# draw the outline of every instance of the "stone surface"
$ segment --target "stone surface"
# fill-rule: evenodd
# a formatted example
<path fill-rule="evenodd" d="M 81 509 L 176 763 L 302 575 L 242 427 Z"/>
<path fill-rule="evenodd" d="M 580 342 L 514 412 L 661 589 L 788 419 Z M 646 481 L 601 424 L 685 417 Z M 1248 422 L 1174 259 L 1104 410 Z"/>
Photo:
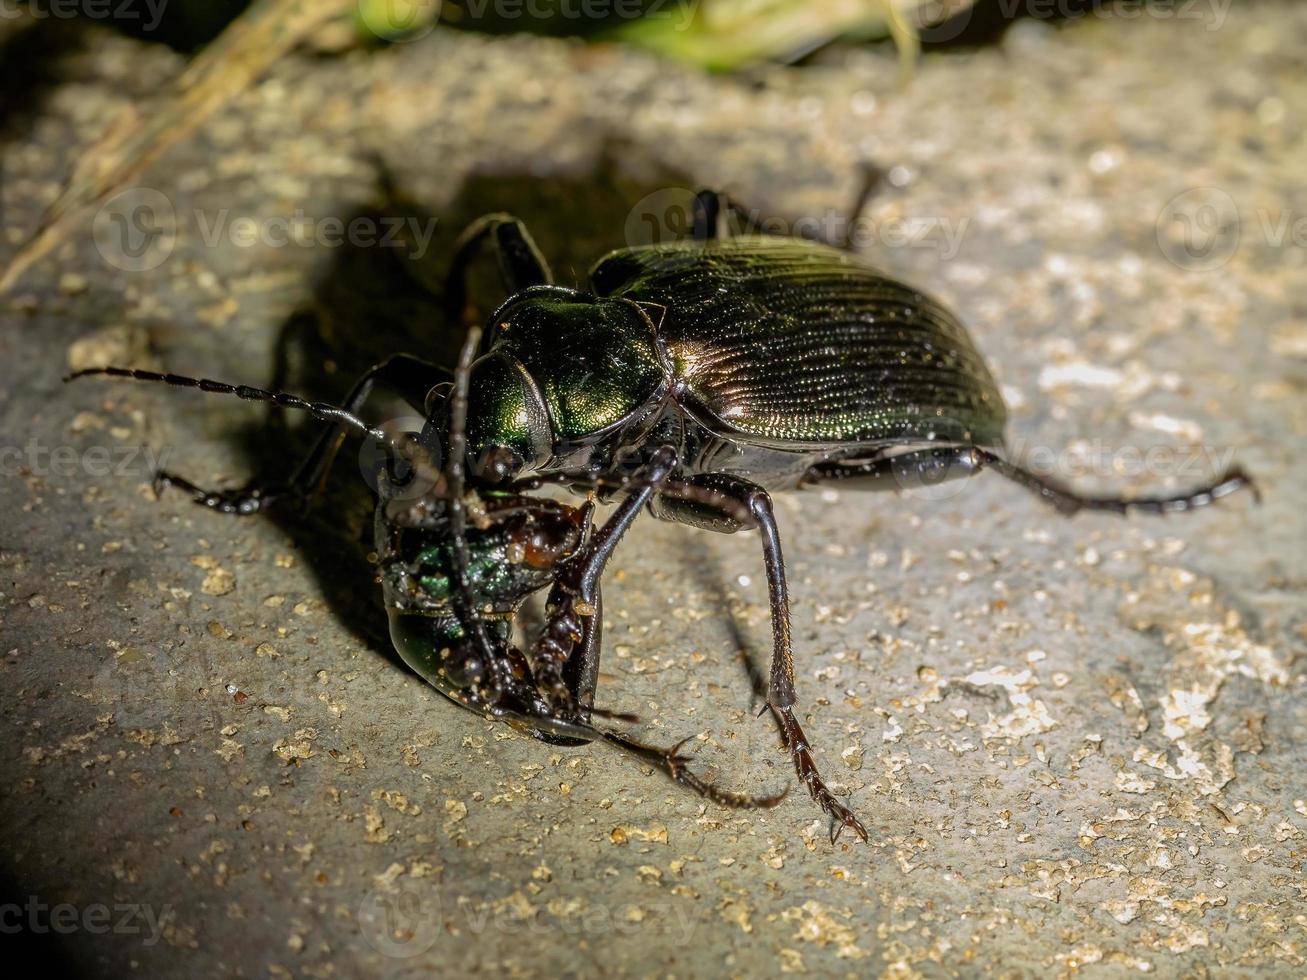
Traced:
<path fill-rule="evenodd" d="M 523 37 L 487 39 L 445 31 L 368 56 L 292 59 L 158 165 L 118 213 L 143 205 L 177 227 L 172 250 L 134 258 L 116 247 L 112 213 L 0 300 L 4 498 L 0 551 L 4 882 L 45 954 L 100 973 L 180 976 L 545 975 L 807 972 L 859 975 L 1297 973 L 1307 959 L 1304 536 L 1307 239 L 1304 216 L 1307 9 L 1287 2 L 1181 16 L 1018 24 L 998 47 L 928 55 L 902 91 L 891 51 L 833 50 L 802 69 L 714 79 L 618 49 Z M 825 773 L 868 823 L 871 845 L 827 842 L 825 823 L 798 791 L 773 812 L 722 812 L 604 747 L 554 750 L 456 710 L 387 655 L 367 553 L 368 501 L 351 454 L 315 516 L 233 520 L 148 491 L 155 460 L 210 484 L 286 469 L 313 430 L 235 401 L 110 382 L 60 386 L 67 367 L 123 360 L 339 398 L 360 369 L 393 349 L 449 357 L 458 343 L 422 290 L 462 221 L 492 207 L 522 213 L 566 283 L 604 249 L 660 231 L 676 189 L 715 185 L 791 227 L 845 214 L 867 162 L 883 171 L 860 246 L 866 258 L 944 297 L 970 324 L 1011 400 L 1013 453 L 1090 488 L 1196 483 L 1234 456 L 1259 477 L 1265 495 L 1174 518 L 1058 517 L 994 475 L 923 496 L 808 492 L 778 501 L 792 575 L 800 700 Z M 763 793 L 793 778 L 744 668 L 766 666 L 769 636 L 757 543 L 643 522 L 620 552 L 608 590 L 603 704 L 640 715 L 645 738 L 665 743 L 699 732 L 698 764 L 729 786 Z M 78 151 L 118 109 L 166 83 L 178 58 L 132 41 L 93 33 L 64 48 L 4 130 L 4 256 L 33 225 Z M 301 214 L 330 239 L 330 219 L 438 218 L 428 249 L 278 243 L 243 229 Z M 383 204 L 367 153 L 386 157 L 409 203 Z M 65 935 L 33 903 L 73 906 Z"/>

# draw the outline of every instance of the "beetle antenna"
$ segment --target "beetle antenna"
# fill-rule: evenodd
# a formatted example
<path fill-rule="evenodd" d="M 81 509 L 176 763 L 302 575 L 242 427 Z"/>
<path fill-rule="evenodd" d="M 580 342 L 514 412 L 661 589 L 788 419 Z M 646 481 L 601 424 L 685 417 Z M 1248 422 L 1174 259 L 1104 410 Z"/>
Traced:
<path fill-rule="evenodd" d="M 371 426 L 349 411 L 328 403 L 312 401 L 288 392 L 267 390 L 247 385 L 234 385 L 209 379 L 137 369 L 114 367 L 97 367 L 76 371 L 64 377 L 65 383 L 89 376 L 106 376 L 197 389 L 206 393 L 229 394 L 244 400 L 268 403 L 305 412 L 318 420 L 342 425 L 365 437 L 374 439 L 410 464 L 416 472 L 431 482 L 429 493 L 443 497 L 449 492 L 446 476 L 430 466 L 424 454 L 410 434 L 393 434 L 379 427 Z"/>
<path fill-rule="evenodd" d="M 455 588 L 452 595 L 456 614 L 469 632 L 491 671 L 496 687 L 502 687 L 507 681 L 503 659 L 496 654 L 475 607 L 468 573 L 469 549 L 466 534 L 466 517 L 463 499 L 465 480 L 466 428 L 471 365 L 481 337 L 481 328 L 473 323 L 469 328 L 459 359 L 451 399 L 447 465 L 445 473 L 448 496 L 449 520 Z"/>

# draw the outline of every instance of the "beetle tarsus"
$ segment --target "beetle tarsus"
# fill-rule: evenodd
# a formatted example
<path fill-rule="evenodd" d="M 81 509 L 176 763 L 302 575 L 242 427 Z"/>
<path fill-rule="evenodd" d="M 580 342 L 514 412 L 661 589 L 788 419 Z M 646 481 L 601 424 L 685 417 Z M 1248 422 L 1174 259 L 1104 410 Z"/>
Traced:
<path fill-rule="evenodd" d="M 683 739 L 670 748 L 660 748 L 640 743 L 621 735 L 605 732 L 605 738 L 612 743 L 662 767 L 677 784 L 686 787 L 711 802 L 728 809 L 769 809 L 775 807 L 788 796 L 789 786 L 776 794 L 760 795 L 746 794 L 720 789 L 689 769 L 690 757 L 682 754 L 680 750 L 691 740 L 692 736 Z"/>
<path fill-rule="evenodd" d="M 868 832 L 855 814 L 836 799 L 822 779 L 811 753 L 807 738 L 791 708 L 769 705 L 781 728 L 786 745 L 791 754 L 797 774 L 819 807 L 832 818 L 831 841 L 835 844 L 845 827 L 850 828 L 864 843 L 869 841 Z"/>
<path fill-rule="evenodd" d="M 584 630 L 570 597 L 559 609 L 553 611 L 532 652 L 532 667 L 538 688 L 555 711 L 566 714 L 575 711 L 575 701 L 563 675 L 563 669 L 575 647 L 584 638 Z"/>

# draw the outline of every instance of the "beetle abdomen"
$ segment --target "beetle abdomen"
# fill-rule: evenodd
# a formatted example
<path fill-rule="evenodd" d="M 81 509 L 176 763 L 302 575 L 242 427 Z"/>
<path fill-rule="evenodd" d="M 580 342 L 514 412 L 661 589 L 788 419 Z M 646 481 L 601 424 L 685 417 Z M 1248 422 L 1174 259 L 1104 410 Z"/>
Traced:
<path fill-rule="evenodd" d="M 679 401 L 713 431 L 742 441 L 780 445 L 851 446 L 932 440 L 1001 446 L 1006 412 L 997 386 L 962 324 L 940 304 L 914 289 L 882 275 L 831 247 L 795 239 L 750 236 L 703 243 L 678 243 L 617 251 L 600 260 L 590 275 L 597 293 L 636 300 L 648 306 L 680 387 Z"/>

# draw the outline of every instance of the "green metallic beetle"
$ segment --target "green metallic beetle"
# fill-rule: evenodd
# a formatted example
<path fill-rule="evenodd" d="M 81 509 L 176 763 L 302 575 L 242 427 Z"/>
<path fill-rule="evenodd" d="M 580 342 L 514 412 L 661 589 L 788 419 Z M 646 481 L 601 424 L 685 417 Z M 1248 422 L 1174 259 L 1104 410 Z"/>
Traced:
<path fill-rule="evenodd" d="M 771 609 L 773 650 L 767 698 L 801 780 L 832 821 L 832 839 L 846 826 L 867 840 L 862 822 L 823 783 L 796 715 L 787 581 L 770 493 L 836 480 L 867 489 L 892 490 L 995 470 L 1068 514 L 1082 509 L 1163 513 L 1201 507 L 1252 482 L 1236 468 L 1211 484 L 1182 494 L 1142 498 L 1087 498 L 1029 472 L 1003 458 L 1006 407 L 990 372 L 960 322 L 938 302 L 824 244 L 787 238 L 719 235 L 724 201 L 706 191 L 696 198 L 693 241 L 624 249 L 598 260 L 584 289 L 554 286 L 549 268 L 520 220 L 499 213 L 478 220 L 459 239 L 445 293 L 451 310 L 464 312 L 466 270 L 479 244 L 491 243 L 510 297 L 487 319 L 476 361 L 459 373 L 464 388 L 470 484 L 483 493 L 527 494 L 544 483 L 625 496 L 613 519 L 553 569 L 549 619 L 528 663 L 543 701 L 519 715 L 587 722 L 585 677 L 597 668 L 599 581 L 605 562 L 639 510 L 695 527 L 728 532 L 750 527 L 760 532 Z M 344 427 L 368 429 L 355 416 L 378 381 L 427 411 L 423 445 L 443 447 L 461 468 L 464 453 L 459 398 L 451 397 L 450 372 L 401 353 L 364 374 L 342 408 L 316 405 L 318 418 L 337 423 L 290 482 L 301 489 L 317 484 Z M 476 645 L 457 648 L 504 671 L 506 634 L 485 635 L 488 619 L 464 600 L 439 629 L 481 633 Z M 512 681 L 445 665 L 443 683 L 461 704 L 502 697 Z M 405 658 L 430 678 L 449 635 L 402 632 L 394 638 Z M 213 495 L 195 491 L 199 502 L 244 513 L 262 506 L 260 491 Z M 460 521 L 448 533 L 470 567 Z M 675 775 L 679 756 L 664 758 Z"/>
<path fill-rule="evenodd" d="M 1212 484 L 1179 495 L 1136 499 L 1083 497 L 1018 467 L 1002 457 L 1006 409 L 994 379 L 961 323 L 937 301 L 822 243 L 788 238 L 720 235 L 725 200 L 705 191 L 696 198 L 695 240 L 616 250 L 591 268 L 586 290 L 558 287 L 521 221 L 508 215 L 489 215 L 465 232 L 451 275 L 450 298 L 462 300 L 460 277 L 477 242 L 490 240 L 511 295 L 486 321 L 482 353 L 471 369 L 468 445 L 474 478 L 486 484 L 526 485 L 550 480 L 584 491 L 612 481 L 648 480 L 655 452 L 675 460 L 659 477 L 648 509 L 659 518 L 718 531 L 758 528 L 767 576 L 774 642 L 767 703 L 779 724 L 802 782 L 833 820 L 833 836 L 846 826 L 866 840 L 863 824 L 824 786 L 796 716 L 787 582 L 770 492 L 838 480 L 863 489 L 893 489 L 967 476 L 989 467 L 1033 491 L 1066 514 L 1085 509 L 1163 513 L 1200 507 L 1251 482 L 1236 468 Z M 578 589 L 562 575 L 563 592 Z"/>

